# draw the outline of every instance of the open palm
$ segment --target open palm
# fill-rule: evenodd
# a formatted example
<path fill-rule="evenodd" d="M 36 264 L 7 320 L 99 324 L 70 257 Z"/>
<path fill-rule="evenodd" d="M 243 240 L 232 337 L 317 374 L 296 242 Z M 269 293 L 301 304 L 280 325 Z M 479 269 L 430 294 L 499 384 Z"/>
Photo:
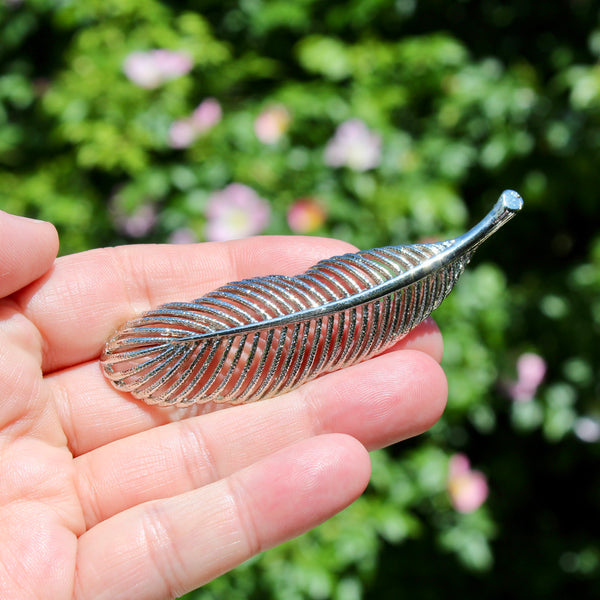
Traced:
<path fill-rule="evenodd" d="M 441 335 L 429 320 L 388 353 L 359 365 L 323 377 L 279 398 L 216 411 L 207 406 L 179 409 L 150 407 L 114 390 L 103 378 L 97 359 L 107 336 L 121 323 L 144 310 L 170 300 L 191 300 L 230 280 L 273 272 L 296 274 L 321 258 L 349 250 L 342 242 L 310 238 L 264 237 L 229 243 L 182 246 L 135 246 L 91 251 L 55 260 L 58 239 L 51 225 L 0 213 L 0 595 L 3 599 L 172 598 L 197 587 L 261 551 L 309 529 L 348 505 L 364 490 L 370 474 L 367 451 L 422 432 L 438 418 L 445 404 L 446 382 L 440 367 Z"/>

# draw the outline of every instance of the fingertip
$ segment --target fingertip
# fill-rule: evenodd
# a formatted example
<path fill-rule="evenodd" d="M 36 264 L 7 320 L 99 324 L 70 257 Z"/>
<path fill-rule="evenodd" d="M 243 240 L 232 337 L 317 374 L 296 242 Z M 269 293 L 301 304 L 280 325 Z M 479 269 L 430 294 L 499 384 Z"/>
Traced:
<path fill-rule="evenodd" d="M 423 352 L 415 351 L 415 359 L 422 362 L 422 368 L 421 373 L 427 373 L 427 377 L 422 377 L 417 386 L 426 402 L 427 410 L 423 411 L 423 417 L 420 423 L 421 433 L 429 429 L 440 419 L 444 412 L 447 404 L 448 394 L 448 384 L 445 372 L 440 364 L 441 356 L 439 360 L 427 353 Z"/>
<path fill-rule="evenodd" d="M 390 352 L 401 349 L 408 349 L 417 350 L 429 355 L 439 364 L 442 362 L 444 347 L 442 334 L 435 320 L 431 316 L 428 317 L 414 329 L 391 348 L 387 351 Z"/>
<path fill-rule="evenodd" d="M 311 413 L 319 414 L 318 431 L 333 431 L 346 433 L 358 439 L 367 449 L 371 450 L 387 446 L 422 433 L 432 426 L 442 415 L 446 405 L 448 389 L 445 373 L 439 364 L 430 354 L 414 349 L 398 349 L 308 383 L 296 392 L 300 397 L 300 401 L 312 406 Z"/>
<path fill-rule="evenodd" d="M 261 532 L 260 549 L 266 549 L 298 535 L 318 525 L 350 505 L 362 494 L 368 484 L 371 472 L 371 465 L 368 452 L 362 444 L 350 435 L 335 433 L 315 436 L 298 442 L 279 451 L 241 472 L 238 476 L 256 529 Z"/>
<path fill-rule="evenodd" d="M 371 474 L 371 462 L 369 452 L 359 440 L 348 434 L 338 433 L 320 435 L 330 446 L 330 459 L 335 468 L 339 470 L 347 479 L 350 483 L 350 486 L 354 491 L 353 495 L 355 499 L 364 491 L 369 481 Z"/>
<path fill-rule="evenodd" d="M 401 439 L 421 434 L 431 428 L 441 417 L 446 407 L 448 394 L 448 385 L 445 373 L 438 361 L 429 353 L 412 348 L 398 351 L 397 360 L 401 360 L 403 365 L 402 373 L 410 374 L 410 386 L 403 398 L 403 417 L 410 425 L 409 436 L 402 436 Z"/>
<path fill-rule="evenodd" d="M 59 244 L 57 231 L 51 223 L 46 222 L 15 215 L 0 211 L 0 263 L 3 267 L 0 277 L 0 297 L 4 297 L 20 289 L 39 278 L 48 271 L 57 255 Z"/>
<path fill-rule="evenodd" d="M 51 249 L 51 253 L 55 259 L 58 254 L 60 246 L 60 241 L 58 232 L 54 224 L 47 221 L 37 221 L 45 228 L 48 239 L 48 244 Z"/>

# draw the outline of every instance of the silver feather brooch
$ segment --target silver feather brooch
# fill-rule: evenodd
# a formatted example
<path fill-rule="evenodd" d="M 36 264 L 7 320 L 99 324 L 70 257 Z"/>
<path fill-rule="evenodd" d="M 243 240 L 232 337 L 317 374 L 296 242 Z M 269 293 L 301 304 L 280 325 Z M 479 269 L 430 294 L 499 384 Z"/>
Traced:
<path fill-rule="evenodd" d="M 523 202 L 518 193 L 507 189 L 484 219 L 464 235 L 444 242 L 393 246 L 368 250 L 322 260 L 303 274 L 293 277 L 278 275 L 251 278 L 227 284 L 192 302 L 175 302 L 160 306 L 123 325 L 107 342 L 101 357 L 104 373 L 117 390 L 128 392 L 149 404 L 172 405 L 212 402 L 237 404 L 279 395 L 321 375 L 365 360 L 389 348 L 429 316 L 449 293 L 478 247 L 522 208 Z"/>

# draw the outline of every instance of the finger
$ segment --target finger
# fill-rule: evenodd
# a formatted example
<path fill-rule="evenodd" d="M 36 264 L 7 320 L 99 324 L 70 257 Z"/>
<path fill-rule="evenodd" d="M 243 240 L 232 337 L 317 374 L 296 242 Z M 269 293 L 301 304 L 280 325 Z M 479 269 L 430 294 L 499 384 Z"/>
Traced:
<path fill-rule="evenodd" d="M 443 339 L 438 326 L 432 317 L 428 317 L 418 326 L 386 352 L 392 352 L 401 349 L 409 349 L 421 351 L 431 356 L 437 362 L 441 364 L 443 356 Z"/>
<path fill-rule="evenodd" d="M 379 448 L 425 431 L 439 418 L 445 405 L 447 390 L 445 377 L 439 365 L 425 353 L 404 349 L 320 378 L 284 396 L 176 422 L 119 440 L 77 457 L 76 483 L 86 523 L 90 526 L 139 503 L 189 491 L 225 477 L 288 445 L 313 436 L 328 433 L 345 433 L 353 436 L 369 449 Z"/>
<path fill-rule="evenodd" d="M 225 243 L 196 244 L 184 246 L 155 245 L 118 247 L 89 251 L 59 259 L 50 278 L 35 292 L 22 294 L 19 299 L 25 313 L 36 325 L 46 341 L 46 350 L 43 366 L 46 373 L 95 358 L 99 355 L 107 337 L 122 323 L 157 305 L 170 301 L 195 299 L 227 282 L 247 277 L 273 273 L 297 274 L 322 258 L 349 251 L 352 247 L 340 241 L 316 238 L 274 236 L 254 238 Z"/>
<path fill-rule="evenodd" d="M 0 297 L 5 297 L 18 290 L 42 276 L 51 266 L 58 251 L 58 238 L 56 230 L 50 223 L 35 220 L 13 215 L 0 211 Z"/>
<path fill-rule="evenodd" d="M 212 403 L 182 408 L 166 408 L 150 406 L 136 400 L 129 394 L 117 392 L 105 379 L 97 362 L 91 362 L 83 366 L 58 372 L 46 378 L 56 402 L 56 406 L 63 429 L 66 433 L 71 451 L 76 455 L 82 454 L 111 442 L 163 424 L 202 414 L 214 410 L 216 405 Z M 443 344 L 440 332 L 433 320 L 429 319 L 395 345 L 393 350 L 404 349 L 418 350 L 430 354 L 438 363 L 441 358 Z M 412 375 L 401 381 L 394 381 L 395 389 L 403 391 L 412 379 Z M 381 386 L 376 385 L 375 389 L 381 392 Z"/>
<path fill-rule="evenodd" d="M 211 485 L 167 499 L 139 505 L 93 527 L 79 538 L 77 578 L 74 598 L 114 599 L 135 597 L 141 600 L 174 598 L 200 586 L 258 553 L 314 527 L 351 503 L 365 489 L 370 473 L 369 458 L 364 448 L 355 440 L 347 436 L 322 436 L 300 442 Z"/>

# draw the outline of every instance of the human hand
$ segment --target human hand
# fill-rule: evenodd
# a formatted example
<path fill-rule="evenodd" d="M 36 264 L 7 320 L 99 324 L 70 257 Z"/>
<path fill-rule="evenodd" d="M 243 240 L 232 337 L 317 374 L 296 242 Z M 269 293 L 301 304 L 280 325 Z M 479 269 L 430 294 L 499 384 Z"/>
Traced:
<path fill-rule="evenodd" d="M 97 250 L 56 259 L 57 237 L 51 225 L 0 213 L 0 534 L 0 594 L 1 598 L 99 599 L 175 597 L 204 584 L 257 553 L 308 530 L 344 508 L 362 493 L 370 477 L 368 451 L 420 433 L 437 421 L 446 401 L 446 381 L 439 364 L 442 348 L 441 335 L 430 319 L 384 355 L 317 379 L 281 397 L 210 412 L 210 405 L 182 409 L 151 407 L 113 389 L 103 377 L 97 360 L 106 337 L 124 321 L 165 301 L 193 299 L 228 281 L 275 272 L 297 274 L 324 257 L 347 252 L 348 245 L 332 240 L 296 237 L 263 237 L 227 243 L 180 246 L 135 246 Z"/>

